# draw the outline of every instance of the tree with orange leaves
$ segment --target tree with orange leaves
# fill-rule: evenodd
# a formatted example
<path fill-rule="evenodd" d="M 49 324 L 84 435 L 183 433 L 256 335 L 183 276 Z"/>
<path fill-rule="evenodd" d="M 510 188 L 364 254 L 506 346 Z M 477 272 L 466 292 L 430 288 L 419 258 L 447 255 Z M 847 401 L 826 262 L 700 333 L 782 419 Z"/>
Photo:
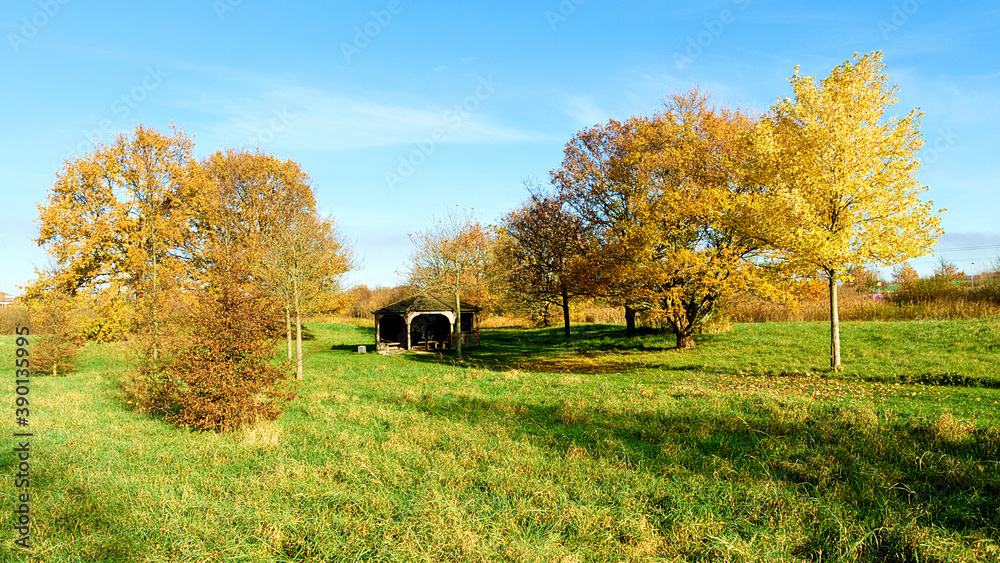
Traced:
<path fill-rule="evenodd" d="M 915 268 L 908 262 L 904 262 L 896 267 L 893 272 L 893 282 L 900 285 L 905 285 L 910 284 L 919 279 L 919 275 Z"/>
<path fill-rule="evenodd" d="M 296 312 L 295 333 L 301 334 L 301 315 L 306 301 L 300 299 L 296 302 L 289 260 L 303 261 L 302 246 L 288 239 L 301 237 L 302 217 L 317 217 L 316 201 L 309 178 L 298 163 L 290 159 L 284 160 L 259 152 L 230 150 L 216 152 L 202 162 L 202 186 L 195 225 L 199 235 L 191 252 L 197 276 L 206 277 L 216 265 L 213 260 L 221 255 L 212 249 L 221 245 L 227 249 L 226 260 L 235 255 L 243 262 L 241 271 L 252 277 L 284 310 L 287 359 L 293 360 L 293 342 L 297 343 L 297 374 L 301 377 L 301 337 L 293 338 L 292 314 Z M 316 259 L 331 265 L 340 263 L 334 255 Z"/>
<path fill-rule="evenodd" d="M 334 219 L 313 214 L 289 212 L 283 223 L 283 227 L 268 244 L 262 268 L 256 271 L 280 297 L 286 313 L 286 327 L 289 326 L 289 313 L 295 322 L 296 378 L 303 379 L 302 318 L 319 303 L 340 290 L 339 278 L 353 267 L 353 255 L 349 246 L 336 230 Z"/>
<path fill-rule="evenodd" d="M 494 277 L 506 293 L 517 299 L 531 303 L 550 303 L 558 306 L 563 310 L 564 336 L 570 337 L 570 298 L 585 294 L 584 252 L 586 247 L 586 237 L 581 219 L 567 212 L 562 202 L 554 197 L 535 192 L 523 206 L 508 213 L 501 220 L 496 241 L 492 248 Z"/>
<path fill-rule="evenodd" d="M 711 107 L 704 95 L 694 92 L 670 98 L 662 112 L 652 117 L 635 117 L 582 131 L 567 145 L 562 166 L 551 174 L 562 196 L 584 220 L 590 235 L 588 252 L 593 287 L 630 310 L 646 310 L 646 316 L 662 320 L 675 330 L 678 348 L 694 348 L 694 331 L 713 314 L 723 297 L 751 290 L 775 299 L 789 294 L 776 290 L 781 279 L 779 255 L 764 242 L 763 234 L 769 229 L 770 192 L 766 183 L 768 169 L 758 158 L 755 120 L 737 111 Z"/>
<path fill-rule="evenodd" d="M 140 318 L 148 327 L 150 357 L 156 361 L 160 350 L 160 332 L 166 300 L 164 296 L 182 276 L 185 247 L 192 233 L 195 163 L 191 154 L 192 142 L 179 128 L 173 128 L 170 135 L 139 124 L 130 135 L 123 133 L 116 135 L 110 144 L 99 144 L 92 153 L 66 162 L 49 191 L 46 204 L 39 205 L 40 232 L 36 242 L 47 250 L 58 267 L 58 280 L 40 280 L 40 285 L 53 285 L 73 295 L 82 287 L 118 287 L 130 292 L 139 303 Z"/>

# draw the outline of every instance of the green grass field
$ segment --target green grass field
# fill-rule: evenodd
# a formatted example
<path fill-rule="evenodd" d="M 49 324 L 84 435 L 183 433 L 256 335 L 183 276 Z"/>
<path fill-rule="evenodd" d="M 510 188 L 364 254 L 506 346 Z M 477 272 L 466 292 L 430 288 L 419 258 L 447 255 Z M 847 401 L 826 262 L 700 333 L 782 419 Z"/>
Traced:
<path fill-rule="evenodd" d="M 464 366 L 445 356 L 356 354 L 357 345 L 373 346 L 371 330 L 345 325 L 310 325 L 316 336 L 297 398 L 281 418 L 228 434 L 188 432 L 128 409 L 118 384 L 129 355 L 120 345 L 88 345 L 78 372 L 65 378 L 34 377 L 31 392 L 32 548 L 26 551 L 14 547 L 14 388 L 12 367 L 2 385 L 6 415 L 1 416 L 4 514 L 0 560 L 57 561 L 787 561 L 1000 562 L 1000 319 L 843 324 L 844 372 L 828 371 L 828 326 L 822 323 L 736 325 L 729 333 L 700 336 L 694 351 L 673 350 L 671 335 L 621 336 L 621 326 L 586 325 L 566 344 L 559 330 L 489 329 Z M 0 357 L 13 358 L 13 337 L 1 337 Z"/>

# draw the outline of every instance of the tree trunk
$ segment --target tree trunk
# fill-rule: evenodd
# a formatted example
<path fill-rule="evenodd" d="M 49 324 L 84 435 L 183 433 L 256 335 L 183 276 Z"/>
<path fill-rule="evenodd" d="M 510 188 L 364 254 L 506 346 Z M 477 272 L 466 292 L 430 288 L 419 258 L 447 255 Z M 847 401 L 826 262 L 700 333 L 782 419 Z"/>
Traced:
<path fill-rule="evenodd" d="M 830 298 L 831 324 L 831 368 L 835 370 L 841 369 L 840 337 L 839 332 L 839 315 L 838 306 L 836 277 L 835 273 L 828 273 Z"/>
<path fill-rule="evenodd" d="M 564 334 L 567 339 L 571 337 L 570 320 L 570 313 L 568 295 L 568 291 L 564 288 L 561 293 L 564 324 Z"/>
<path fill-rule="evenodd" d="M 462 361 L 462 325 L 461 312 L 460 297 L 458 291 L 455 292 L 456 304 L 456 332 L 455 330 L 456 337 L 455 341 L 456 343 L 457 359 Z"/>
<path fill-rule="evenodd" d="M 158 359 L 158 337 L 159 329 L 158 306 L 157 300 L 158 284 L 157 259 L 156 253 L 155 238 L 156 234 L 154 225 L 151 239 L 152 269 L 152 321 L 153 326 L 152 335 L 152 355 L 154 362 Z"/>
<path fill-rule="evenodd" d="M 290 314 L 290 307 L 286 302 L 285 306 L 286 320 L 286 331 L 287 353 L 287 357 L 288 361 L 292 361 L 292 332 Z"/>
<path fill-rule="evenodd" d="M 295 314 L 296 334 L 296 379 L 302 380 L 303 376 L 302 336 L 301 324 L 300 301 L 299 290 L 297 280 L 293 278 L 293 290 Z"/>
<path fill-rule="evenodd" d="M 676 343 L 677 349 L 684 350 L 690 350 L 696 347 L 695 340 L 693 335 L 694 331 L 694 325 L 688 321 L 686 316 L 681 318 L 675 318 L 670 321 L 676 335 Z"/>
<path fill-rule="evenodd" d="M 625 308 L 626 332 L 626 336 L 633 336 L 636 331 L 636 322 L 635 320 L 637 311 L 629 306 L 626 305 Z"/>
<path fill-rule="evenodd" d="M 678 330 L 676 334 L 677 348 L 680 349 L 687 350 L 694 349 L 696 346 L 694 336 L 688 331 L 682 331 Z"/>

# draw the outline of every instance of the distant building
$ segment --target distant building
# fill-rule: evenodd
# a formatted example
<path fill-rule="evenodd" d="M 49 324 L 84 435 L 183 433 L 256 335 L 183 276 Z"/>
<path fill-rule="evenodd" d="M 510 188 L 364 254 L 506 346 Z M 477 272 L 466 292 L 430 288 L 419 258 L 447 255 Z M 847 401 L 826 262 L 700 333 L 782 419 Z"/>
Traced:
<path fill-rule="evenodd" d="M 453 328 L 456 318 L 456 304 L 455 299 L 432 293 L 421 293 L 394 303 L 373 312 L 375 317 L 377 349 L 381 352 L 396 350 L 437 350 L 450 349 L 453 344 Z M 461 303 L 461 330 L 463 347 L 473 347 L 479 345 L 478 318 L 479 308 L 473 304 Z"/>
<path fill-rule="evenodd" d="M 17 297 L 14 296 L 9 296 L 0 290 L 0 306 L 5 306 L 12 305 Z"/>

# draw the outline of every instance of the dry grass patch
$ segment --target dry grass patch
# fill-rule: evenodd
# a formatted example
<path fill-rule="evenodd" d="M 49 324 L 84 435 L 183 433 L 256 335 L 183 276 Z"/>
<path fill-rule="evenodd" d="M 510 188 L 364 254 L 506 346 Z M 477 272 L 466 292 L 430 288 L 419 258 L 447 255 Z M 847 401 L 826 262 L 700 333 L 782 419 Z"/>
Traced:
<path fill-rule="evenodd" d="M 582 399 L 576 400 L 570 400 L 562 399 L 556 409 L 556 415 L 559 421 L 563 424 L 586 424 L 590 422 L 592 418 L 586 401 Z"/>
<path fill-rule="evenodd" d="M 261 421 L 248 425 L 237 432 L 237 442 L 242 445 L 253 448 L 269 449 L 273 449 L 282 445 L 285 439 L 285 429 L 280 425 L 272 421 Z"/>
<path fill-rule="evenodd" d="M 967 442 L 976 428 L 976 421 L 962 420 L 957 418 L 949 411 L 945 411 L 934 420 L 933 427 L 938 439 L 945 443 L 953 445 L 960 445 Z"/>
<path fill-rule="evenodd" d="M 548 373 L 606 374 L 627 372 L 645 368 L 645 363 L 640 360 L 624 357 L 620 354 L 597 354 L 589 352 L 575 356 L 550 358 L 543 358 L 522 363 L 523 368 L 530 371 Z"/>

